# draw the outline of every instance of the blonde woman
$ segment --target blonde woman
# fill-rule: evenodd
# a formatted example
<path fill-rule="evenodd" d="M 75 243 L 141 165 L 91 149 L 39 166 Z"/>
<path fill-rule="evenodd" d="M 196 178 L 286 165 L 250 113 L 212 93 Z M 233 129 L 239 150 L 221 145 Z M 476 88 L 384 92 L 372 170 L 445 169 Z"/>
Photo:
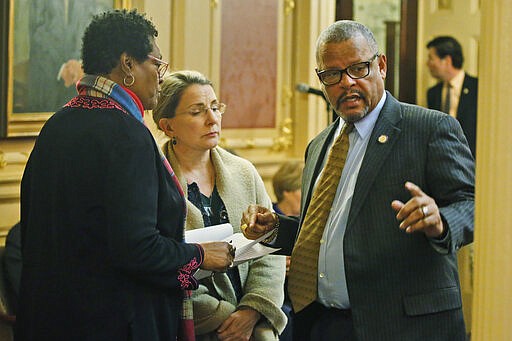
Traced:
<path fill-rule="evenodd" d="M 171 139 L 163 146 L 164 153 L 174 169 L 187 197 L 187 210 L 186 229 L 195 229 L 231 221 L 235 231 L 239 231 L 239 223 L 243 212 L 249 204 L 257 204 L 271 208 L 271 202 L 265 190 L 263 182 L 253 165 L 248 161 L 232 154 L 218 146 L 221 130 L 222 116 L 227 106 L 218 100 L 211 83 L 204 75 L 195 71 L 182 71 L 173 73 L 163 82 L 160 98 L 153 114 L 154 123 Z M 225 273 L 216 273 L 213 277 L 201 280 L 199 289 L 193 293 L 195 330 L 198 340 L 248 340 L 277 340 L 286 323 L 286 318 L 281 309 L 284 293 L 285 257 L 269 255 L 240 265 L 230 269 Z"/>

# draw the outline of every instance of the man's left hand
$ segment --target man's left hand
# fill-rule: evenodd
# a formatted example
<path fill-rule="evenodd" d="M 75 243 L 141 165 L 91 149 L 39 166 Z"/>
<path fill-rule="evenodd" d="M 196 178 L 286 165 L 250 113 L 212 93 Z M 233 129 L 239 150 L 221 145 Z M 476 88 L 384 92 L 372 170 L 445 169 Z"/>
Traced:
<path fill-rule="evenodd" d="M 404 204 L 402 201 L 394 200 L 391 204 L 392 208 L 397 212 L 396 218 L 401 222 L 399 227 L 407 233 L 412 233 L 418 231 L 422 231 L 428 238 L 437 238 L 444 234 L 444 226 L 440 214 L 439 209 L 434 199 L 425 194 L 419 187 L 411 182 L 406 182 L 405 187 L 413 197 Z"/>

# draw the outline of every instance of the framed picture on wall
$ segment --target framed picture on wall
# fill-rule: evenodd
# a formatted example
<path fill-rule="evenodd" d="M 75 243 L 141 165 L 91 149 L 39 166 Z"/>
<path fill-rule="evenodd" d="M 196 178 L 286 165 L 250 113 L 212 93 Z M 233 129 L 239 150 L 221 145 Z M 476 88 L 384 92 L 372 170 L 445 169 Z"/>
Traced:
<path fill-rule="evenodd" d="M 80 60 L 81 40 L 84 30 L 94 15 L 109 9 L 122 7 L 124 1 L 106 0 L 40 0 L 36 1 L 26 0 L 7 0 L 2 6 L 2 27 L 0 39 L 2 48 L 0 93 L 1 99 L 1 112 L 0 129 L 1 137 L 36 136 L 47 119 L 76 95 L 75 83 L 83 73 Z"/>

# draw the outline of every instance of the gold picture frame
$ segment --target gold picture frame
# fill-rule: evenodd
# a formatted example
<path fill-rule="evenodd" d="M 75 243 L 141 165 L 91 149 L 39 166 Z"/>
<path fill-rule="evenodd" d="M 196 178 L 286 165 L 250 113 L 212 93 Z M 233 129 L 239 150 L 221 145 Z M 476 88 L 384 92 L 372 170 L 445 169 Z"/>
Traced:
<path fill-rule="evenodd" d="M 81 74 L 80 57 L 81 40 L 83 32 L 93 15 L 114 8 L 130 8 L 130 1 L 120 0 L 44 0 L 40 1 L 18 0 L 9 0 L 2 3 L 1 25 L 2 33 L 0 40 L 1 61 L 0 100 L 0 137 L 12 137 L 37 136 L 45 122 L 49 118 L 76 94 L 74 84 Z"/>

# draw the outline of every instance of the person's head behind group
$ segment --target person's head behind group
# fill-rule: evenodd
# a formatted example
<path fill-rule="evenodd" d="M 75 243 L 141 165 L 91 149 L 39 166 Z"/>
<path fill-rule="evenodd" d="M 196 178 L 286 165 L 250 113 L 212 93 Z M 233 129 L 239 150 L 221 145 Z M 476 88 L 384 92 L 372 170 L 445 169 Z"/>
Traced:
<path fill-rule="evenodd" d="M 464 60 L 462 48 L 459 42 L 454 38 L 450 36 L 439 36 L 428 42 L 426 46 L 428 51 L 427 65 L 432 76 L 437 79 L 444 81 L 448 80 L 451 78 L 454 71 L 462 69 Z"/>
<path fill-rule="evenodd" d="M 387 68 L 385 55 L 380 53 L 375 39 L 371 31 L 362 24 L 347 20 L 342 20 L 334 23 L 321 32 L 316 45 L 317 74 L 322 85 L 323 90 L 332 107 L 340 117 L 349 122 L 354 122 L 363 118 L 376 107 L 384 92 L 384 80 L 386 76 Z"/>
<path fill-rule="evenodd" d="M 159 85 L 168 64 L 162 61 L 160 51 L 154 39 L 159 35 L 152 22 L 145 18 L 144 14 L 138 13 L 134 10 L 130 11 L 124 10 L 115 10 L 96 15 L 86 29 L 82 39 L 82 64 L 85 74 L 103 76 L 133 91 L 141 101 L 144 109 L 152 109 L 155 105 L 158 97 Z"/>
<path fill-rule="evenodd" d="M 272 181 L 273 188 L 277 201 L 278 208 L 285 214 L 290 215 L 298 215 L 300 212 L 301 190 L 302 178 L 302 172 L 303 166 L 301 162 L 297 161 L 288 161 L 283 163 L 273 176 Z"/>
<path fill-rule="evenodd" d="M 164 81 L 158 103 L 153 112 L 153 119 L 157 126 L 161 130 L 170 138 L 175 148 L 183 148 L 188 151 L 193 150 L 205 151 L 217 146 L 221 130 L 221 119 L 227 105 L 219 102 L 216 95 L 211 82 L 206 76 L 196 71 L 185 70 L 171 73 Z"/>

